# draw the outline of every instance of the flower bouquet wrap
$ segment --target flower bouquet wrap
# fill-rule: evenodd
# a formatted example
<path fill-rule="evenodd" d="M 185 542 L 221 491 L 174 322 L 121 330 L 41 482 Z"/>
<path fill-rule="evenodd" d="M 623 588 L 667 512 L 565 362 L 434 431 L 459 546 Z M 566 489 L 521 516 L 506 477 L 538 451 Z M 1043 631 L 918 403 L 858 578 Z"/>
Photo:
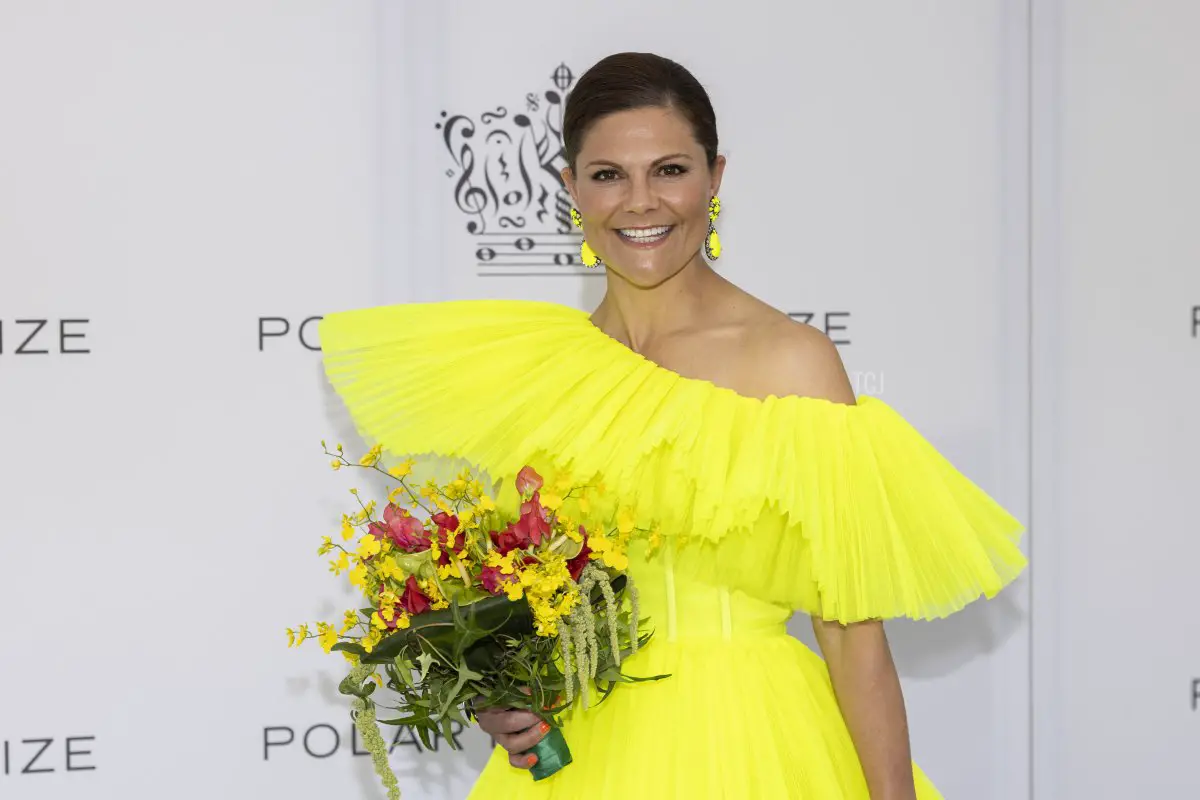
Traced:
<path fill-rule="evenodd" d="M 544 478 L 527 466 L 515 477 L 513 511 L 503 512 L 469 469 L 445 485 L 432 480 L 416 487 L 411 460 L 386 469 L 378 445 L 356 463 L 346 458 L 340 445 L 327 453 L 334 469 L 360 468 L 384 475 L 389 485 L 383 507 L 351 488 L 359 508 L 343 516 L 339 541 L 326 536 L 317 553 L 332 557 L 329 568 L 363 593 L 364 607 L 345 611 L 340 623 L 319 622 L 288 630 L 289 646 L 315 638 L 327 652 L 340 651 L 352 666 L 338 690 L 353 697 L 355 724 L 391 799 L 401 796 L 378 725 L 409 726 L 428 748 L 439 734 L 457 748 L 451 724 L 469 725 L 478 707 L 510 707 L 533 711 L 552 728 L 534 749 L 533 779 L 543 779 L 572 763 L 570 751 L 557 717 L 572 706 L 601 702 L 619 683 L 667 677 L 629 677 L 620 670 L 623 660 L 646 644 L 651 634 L 641 629 L 636 588 L 627 574 L 626 543 L 638 532 L 627 507 L 600 513 L 603 486 L 546 485 Z M 378 720 L 377 703 L 384 687 L 392 693 L 388 708 L 397 715 Z"/>

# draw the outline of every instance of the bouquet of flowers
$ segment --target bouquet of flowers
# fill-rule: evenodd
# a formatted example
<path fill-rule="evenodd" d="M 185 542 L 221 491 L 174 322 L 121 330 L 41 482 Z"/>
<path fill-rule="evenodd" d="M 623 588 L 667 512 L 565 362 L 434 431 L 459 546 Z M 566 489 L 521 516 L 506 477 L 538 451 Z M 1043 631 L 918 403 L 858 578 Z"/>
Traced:
<path fill-rule="evenodd" d="M 510 707 L 530 710 L 551 725 L 551 731 L 534 749 L 533 779 L 542 780 L 572 762 L 556 717 L 573 705 L 603 701 L 618 683 L 662 678 L 625 676 L 621 662 L 646 644 L 651 634 L 641 631 L 636 587 L 626 574 L 628 541 L 637 533 L 630 510 L 602 502 L 604 487 L 547 483 L 528 465 L 515 476 L 515 512 L 506 515 L 469 469 L 444 485 L 432 479 L 416 487 L 412 459 L 386 469 L 378 445 L 356 462 L 345 457 L 341 444 L 332 452 L 321 442 L 334 470 L 361 468 L 383 475 L 388 488 L 383 507 L 351 488 L 359 508 L 343 516 L 339 540 L 325 536 L 317 554 L 333 556 L 329 569 L 363 592 L 365 607 L 345 611 L 341 622 L 304 624 L 287 632 L 290 647 L 315 638 L 326 652 L 340 651 L 352 666 L 338 690 L 353 697 L 355 725 L 392 800 L 401 796 L 378 725 L 408 725 L 428 748 L 438 734 L 457 747 L 451 724 L 468 725 L 477 707 Z M 375 691 L 386 686 L 394 695 L 395 718 L 378 720 Z"/>

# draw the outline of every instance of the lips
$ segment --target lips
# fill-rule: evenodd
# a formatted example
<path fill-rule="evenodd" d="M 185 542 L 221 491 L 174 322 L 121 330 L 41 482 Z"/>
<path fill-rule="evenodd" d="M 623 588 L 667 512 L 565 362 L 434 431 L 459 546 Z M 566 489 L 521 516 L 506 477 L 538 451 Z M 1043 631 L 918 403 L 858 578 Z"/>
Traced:
<path fill-rule="evenodd" d="M 616 230 L 617 235 L 624 241 L 630 244 L 646 246 L 657 244 L 666 239 L 673 230 L 675 226 L 654 226 L 652 227 L 624 228 Z"/>

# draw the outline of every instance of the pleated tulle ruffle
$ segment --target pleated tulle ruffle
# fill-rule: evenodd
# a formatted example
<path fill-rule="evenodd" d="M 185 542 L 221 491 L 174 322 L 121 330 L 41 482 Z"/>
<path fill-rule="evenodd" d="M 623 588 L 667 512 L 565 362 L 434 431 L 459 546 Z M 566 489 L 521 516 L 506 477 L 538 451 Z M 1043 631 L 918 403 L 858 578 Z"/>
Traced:
<path fill-rule="evenodd" d="M 883 401 L 865 396 L 855 406 L 802 397 L 749 398 L 702 380 L 685 378 L 633 352 L 595 327 L 583 311 L 546 302 L 478 300 L 387 306 L 327 315 L 319 328 L 327 375 L 345 402 L 363 438 L 401 456 L 430 453 L 464 459 L 487 470 L 494 479 L 510 480 L 525 463 L 568 472 L 581 482 L 602 478 L 610 496 L 635 501 L 640 526 L 658 525 L 668 539 L 697 541 L 726 550 L 742 574 L 724 576 L 733 585 L 779 585 L 772 597 L 818 616 L 847 622 L 871 618 L 945 616 L 982 595 L 992 597 L 1026 566 L 1018 545 L 1022 525 L 956 469 Z M 772 566 L 789 574 L 764 574 Z"/>

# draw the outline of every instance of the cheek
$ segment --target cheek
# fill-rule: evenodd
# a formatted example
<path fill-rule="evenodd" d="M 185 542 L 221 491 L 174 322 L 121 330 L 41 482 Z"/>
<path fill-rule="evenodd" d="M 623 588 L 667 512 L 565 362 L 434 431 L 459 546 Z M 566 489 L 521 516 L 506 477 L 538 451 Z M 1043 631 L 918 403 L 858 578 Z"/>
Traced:
<path fill-rule="evenodd" d="M 613 187 L 594 186 L 587 189 L 581 189 L 577 190 L 580 211 L 587 217 L 595 221 L 603 221 L 619 209 L 621 204 L 619 192 L 613 191 Z"/>
<path fill-rule="evenodd" d="M 661 195 L 665 203 L 670 206 L 681 219 L 689 223 L 702 223 L 707 226 L 708 217 L 709 197 L 707 183 L 698 182 L 694 185 L 678 185 L 665 190 Z"/>

